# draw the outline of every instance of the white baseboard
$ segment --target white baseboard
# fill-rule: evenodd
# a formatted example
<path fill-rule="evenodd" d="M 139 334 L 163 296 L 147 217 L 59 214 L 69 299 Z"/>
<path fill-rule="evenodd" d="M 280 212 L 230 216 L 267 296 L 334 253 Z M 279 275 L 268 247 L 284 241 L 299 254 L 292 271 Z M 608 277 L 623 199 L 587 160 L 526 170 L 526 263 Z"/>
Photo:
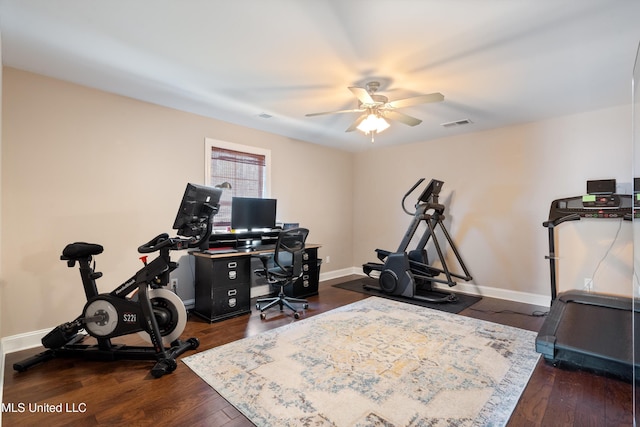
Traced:
<path fill-rule="evenodd" d="M 255 286 L 251 288 L 250 298 L 255 298 L 264 296 L 269 295 L 271 291 L 270 286 L 271 285 L 266 284 L 265 285 Z"/>
<path fill-rule="evenodd" d="M 505 289 L 482 286 L 471 283 L 458 283 L 455 287 L 451 288 L 445 285 L 437 284 L 436 288 L 444 290 L 448 289 L 455 290 L 468 294 L 484 297 L 488 297 L 540 306 L 550 308 L 551 299 L 550 296 L 529 293 Z"/>
<path fill-rule="evenodd" d="M 467 283 L 459 283 L 454 287 L 449 287 L 443 284 L 435 283 L 435 288 L 442 290 L 448 290 L 457 291 L 471 295 L 488 297 L 523 303 L 545 307 L 550 307 L 551 300 L 550 296 L 498 288 L 477 285 L 468 281 Z M 349 274 L 357 274 L 366 277 L 359 268 L 353 267 L 353 271 Z"/>
<path fill-rule="evenodd" d="M 325 281 L 350 275 L 357 274 L 354 266 L 353 268 L 349 268 L 340 270 L 336 270 L 325 273 L 321 273 L 319 277 L 319 282 Z M 261 297 L 269 295 L 271 293 L 271 289 L 269 285 L 261 285 L 259 286 L 255 286 L 251 288 L 251 293 L 250 297 L 253 298 Z"/>
<path fill-rule="evenodd" d="M 505 289 L 481 286 L 470 283 L 459 283 L 454 289 L 471 295 L 484 296 L 546 307 L 550 307 L 550 297 L 545 295 L 541 295 Z M 51 328 L 5 337 L 0 340 L 0 354 L 4 364 L 4 355 L 10 353 L 40 346 L 41 340 L 53 327 Z M 362 272 L 362 268 L 352 267 L 339 270 L 330 271 L 320 274 L 320 282 L 347 276 L 352 275 L 359 275 L 366 277 Z M 270 290 L 268 285 L 262 285 L 251 288 L 251 298 L 263 296 L 269 294 Z M 194 300 L 185 301 L 185 306 L 194 305 Z M 445 286 L 436 286 L 440 289 L 453 289 Z"/>
<path fill-rule="evenodd" d="M 362 269 L 355 267 L 352 267 L 339 270 L 335 270 L 323 273 L 321 272 L 319 280 L 321 282 L 329 280 L 347 276 L 355 274 L 362 274 Z"/>
<path fill-rule="evenodd" d="M 52 328 L 10 336 L 3 338 L 0 340 L 3 353 L 3 360 L 5 354 L 41 346 L 41 340 Z"/>

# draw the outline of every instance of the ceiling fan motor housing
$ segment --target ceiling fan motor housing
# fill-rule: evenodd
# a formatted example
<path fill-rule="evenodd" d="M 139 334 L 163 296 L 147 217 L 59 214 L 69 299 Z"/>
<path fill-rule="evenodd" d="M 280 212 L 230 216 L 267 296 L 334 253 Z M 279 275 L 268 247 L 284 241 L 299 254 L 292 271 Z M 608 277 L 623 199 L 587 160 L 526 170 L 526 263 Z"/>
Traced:
<path fill-rule="evenodd" d="M 358 107 L 361 108 L 365 108 L 378 107 L 383 105 L 387 103 L 389 99 L 385 96 L 381 95 L 371 94 L 371 98 L 373 99 L 374 103 L 373 105 L 368 104 L 364 104 L 362 101 L 358 101 Z"/>

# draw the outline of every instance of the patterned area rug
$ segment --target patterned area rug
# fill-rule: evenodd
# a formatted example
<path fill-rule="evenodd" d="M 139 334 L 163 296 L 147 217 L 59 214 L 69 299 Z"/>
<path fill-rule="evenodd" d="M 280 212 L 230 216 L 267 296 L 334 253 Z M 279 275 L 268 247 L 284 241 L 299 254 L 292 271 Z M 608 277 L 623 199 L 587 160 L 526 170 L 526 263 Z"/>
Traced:
<path fill-rule="evenodd" d="M 506 424 L 539 358 L 534 348 L 536 333 L 377 297 L 376 296 L 297 322 L 181 359 L 186 364 L 257 426 L 497 426 Z"/>

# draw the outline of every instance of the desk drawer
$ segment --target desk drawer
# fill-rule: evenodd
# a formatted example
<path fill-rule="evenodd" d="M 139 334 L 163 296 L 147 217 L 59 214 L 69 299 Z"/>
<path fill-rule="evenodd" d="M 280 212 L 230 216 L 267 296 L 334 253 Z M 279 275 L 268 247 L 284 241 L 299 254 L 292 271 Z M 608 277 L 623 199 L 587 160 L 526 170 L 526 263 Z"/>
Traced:
<path fill-rule="evenodd" d="M 292 297 L 306 297 L 318 294 L 319 281 L 320 265 L 321 264 L 320 260 L 314 259 L 314 263 L 309 262 L 304 264 L 303 273 L 299 279 L 284 288 L 285 294 Z"/>
<path fill-rule="evenodd" d="M 210 261 L 209 266 L 211 270 L 211 275 L 216 283 L 216 286 L 224 286 L 236 283 L 250 283 L 251 279 L 250 262 L 250 257 L 244 257 L 242 258 L 225 258 L 216 260 L 213 262 Z"/>
<path fill-rule="evenodd" d="M 224 257 L 218 258 L 196 257 L 195 306 L 193 312 L 211 322 L 242 314 L 250 313 L 251 263 L 251 259 L 248 255 L 243 257 Z"/>

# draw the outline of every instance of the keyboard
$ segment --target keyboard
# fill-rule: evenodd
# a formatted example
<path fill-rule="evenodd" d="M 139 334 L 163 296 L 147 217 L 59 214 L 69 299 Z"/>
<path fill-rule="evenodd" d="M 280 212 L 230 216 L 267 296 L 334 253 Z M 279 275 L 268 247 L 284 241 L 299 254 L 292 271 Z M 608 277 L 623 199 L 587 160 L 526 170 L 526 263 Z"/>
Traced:
<path fill-rule="evenodd" d="M 273 250 L 276 248 L 276 244 L 265 244 L 263 245 L 259 245 L 253 246 L 253 250 L 258 251 L 264 251 Z"/>
<path fill-rule="evenodd" d="M 213 255 L 216 254 L 220 254 L 235 253 L 239 252 L 235 249 L 231 248 L 218 248 L 220 249 L 212 248 L 214 249 L 205 250 L 204 253 Z"/>

